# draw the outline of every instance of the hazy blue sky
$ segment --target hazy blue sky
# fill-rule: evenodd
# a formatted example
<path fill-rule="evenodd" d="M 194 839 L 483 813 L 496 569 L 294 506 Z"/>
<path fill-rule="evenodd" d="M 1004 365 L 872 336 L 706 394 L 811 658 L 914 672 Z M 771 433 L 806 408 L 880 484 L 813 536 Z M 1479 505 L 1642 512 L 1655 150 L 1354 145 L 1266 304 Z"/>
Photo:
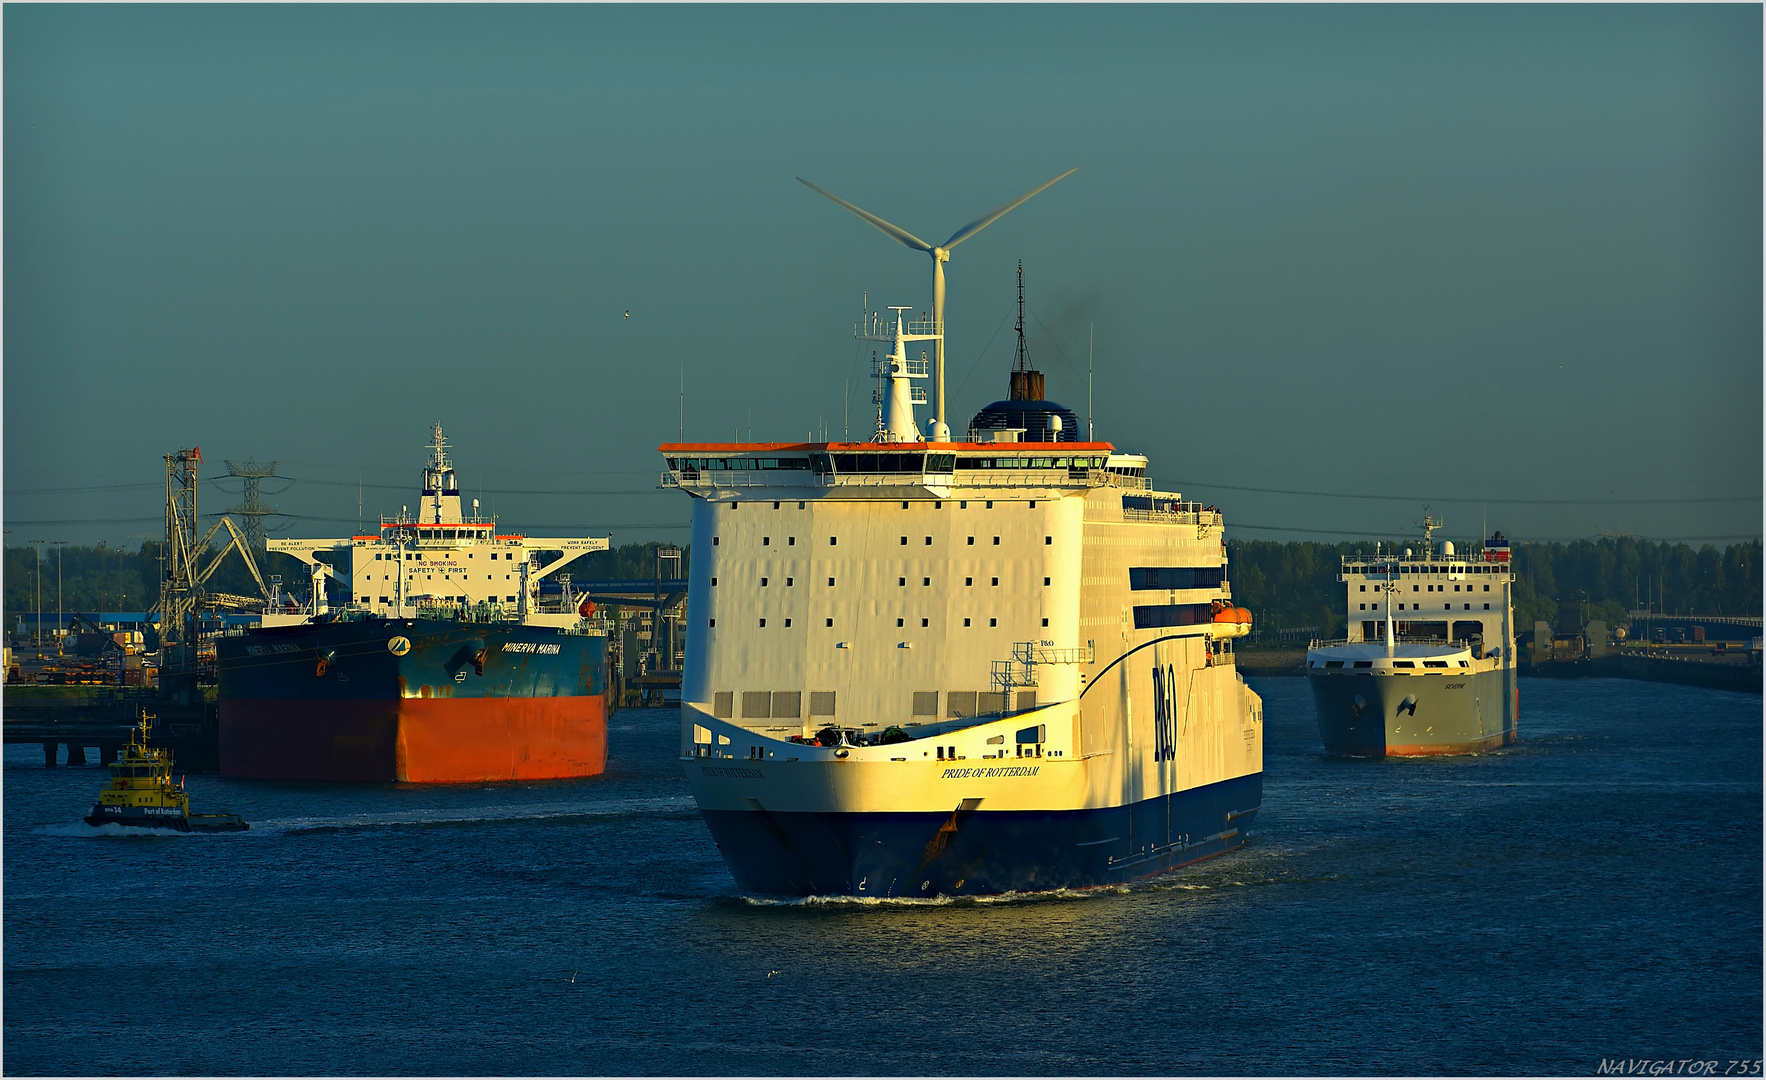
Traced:
<path fill-rule="evenodd" d="M 1620 528 L 1655 538 L 1758 536 L 1762 513 L 1761 7 L 489 7 L 9 5 L 4 9 L 4 512 L 10 539 L 129 540 L 161 533 L 164 452 L 199 443 L 207 458 L 274 458 L 298 482 L 271 501 L 303 517 L 282 535 L 339 536 L 355 529 L 358 479 L 368 520 L 408 502 L 431 421 L 446 425 L 466 487 L 513 528 L 683 540 L 687 498 L 655 490 L 659 442 L 676 438 L 683 365 L 689 439 L 803 439 L 823 422 L 838 436 L 850 377 L 852 432 L 870 431 L 869 387 L 850 331 L 862 300 L 930 307 L 929 264 L 795 182 L 799 174 L 930 240 L 1069 167 L 1081 170 L 957 249 L 949 266 L 949 374 L 954 428 L 1006 389 L 1016 260 L 1024 259 L 1035 356 L 1054 396 L 1084 414 L 1086 332 L 1095 322 L 1098 437 L 1152 456 L 1155 477 L 1223 508 L 1237 536 L 1407 533 L 1427 497 L 1458 538 L 1488 522 L 1519 538 L 1572 538 Z M 231 496 L 205 484 L 204 510 L 225 509 Z"/>

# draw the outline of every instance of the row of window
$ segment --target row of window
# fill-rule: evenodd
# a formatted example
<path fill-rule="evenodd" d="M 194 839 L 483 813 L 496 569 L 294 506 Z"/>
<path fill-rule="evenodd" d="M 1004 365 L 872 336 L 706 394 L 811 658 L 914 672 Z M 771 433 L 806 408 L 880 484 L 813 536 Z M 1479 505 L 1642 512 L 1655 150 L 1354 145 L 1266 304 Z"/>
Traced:
<path fill-rule="evenodd" d="M 376 553 L 374 557 L 376 561 L 399 561 L 399 555 L 395 553 Z M 424 561 L 424 556 L 419 552 L 405 553 L 404 558 L 408 561 Z M 519 557 L 514 553 L 507 553 L 502 556 L 507 561 L 514 561 Z M 500 557 L 498 552 L 491 552 L 489 558 L 494 561 Z M 474 558 L 474 552 L 466 552 L 466 558 Z M 454 557 L 451 551 L 446 557 Z"/>
<path fill-rule="evenodd" d="M 906 628 L 906 618 L 899 617 L 894 620 L 897 628 Z M 793 627 L 793 618 L 787 617 L 782 620 L 782 627 L 787 628 Z M 930 628 L 930 618 L 920 618 L 919 622 L 920 628 Z M 758 619 L 758 628 L 768 628 L 768 619 L 763 617 Z M 972 627 L 973 619 L 965 616 L 962 620 L 962 627 Z M 998 626 L 997 617 L 989 617 L 987 623 L 990 628 Z M 715 616 L 707 619 L 708 628 L 716 628 Z M 825 628 L 834 627 L 834 619 L 830 617 L 825 619 Z M 1041 618 L 1041 627 L 1049 627 L 1049 619 Z M 1205 609 L 1209 605 L 1202 605 Z"/>
<path fill-rule="evenodd" d="M 898 546 L 907 546 L 909 542 L 909 536 L 900 536 Z M 796 536 L 787 536 L 785 546 L 795 546 Z M 976 536 L 967 536 L 965 546 L 975 546 Z M 770 547 L 771 537 L 767 535 L 762 538 L 762 547 Z M 923 539 L 923 546 L 931 546 L 934 538 L 926 535 Z M 1001 536 L 992 536 L 992 546 L 1001 546 Z M 829 536 L 829 546 L 837 546 L 837 536 Z M 1052 535 L 1045 535 L 1045 546 L 1052 546 Z M 721 537 L 713 536 L 713 546 L 721 546 Z"/>
<path fill-rule="evenodd" d="M 784 583 L 785 587 L 792 587 L 794 583 L 794 577 L 786 576 Z M 759 581 L 760 587 L 768 587 L 770 578 L 763 576 Z M 972 587 L 974 583 L 974 577 L 965 577 L 963 585 Z M 931 577 L 922 577 L 921 586 L 926 587 L 931 585 Z M 898 577 L 898 586 L 905 587 L 909 580 L 905 577 Z M 1000 578 L 996 576 L 991 578 L 991 584 L 995 587 L 1000 585 Z M 836 583 L 836 578 L 828 577 L 827 582 L 828 587 L 834 587 Z M 718 578 L 714 575 L 710 580 L 711 587 L 718 587 Z M 1052 578 L 1044 575 L 1043 586 L 1050 586 Z"/>
<path fill-rule="evenodd" d="M 1015 693 L 967 690 L 944 692 L 947 718 L 968 718 L 1034 710 L 1037 706 L 1037 690 L 1027 689 Z M 802 719 L 805 693 L 794 691 L 742 691 L 740 697 L 741 719 Z M 940 691 L 911 692 L 911 715 L 916 718 L 939 718 Z M 837 694 L 832 690 L 808 692 L 808 717 L 834 717 L 837 713 Z M 718 691 L 713 694 L 713 716 L 722 719 L 734 719 L 738 695 L 733 691 Z M 1046 729 L 1036 728 L 1020 732 L 1019 742 L 1046 742 Z"/>
<path fill-rule="evenodd" d="M 801 691 L 746 691 L 742 693 L 742 719 L 798 719 L 802 717 L 803 695 Z M 809 716 L 814 717 L 831 717 L 836 715 L 836 691 L 814 691 L 809 694 Z M 714 692 L 714 716 L 723 719 L 734 718 L 735 696 L 733 691 Z"/>
<path fill-rule="evenodd" d="M 1427 660 L 1423 662 L 1423 668 L 1442 669 L 1451 667 L 1449 662 L 1444 660 Z M 1406 660 L 1394 660 L 1393 667 L 1403 669 L 1413 669 L 1417 666 L 1414 661 Z M 1324 665 L 1326 669 L 1339 669 L 1345 667 L 1345 661 L 1326 661 Z M 1373 666 L 1373 661 L 1353 661 L 1353 667 L 1359 669 L 1367 669 Z M 1458 660 L 1458 666 L 1462 668 L 1470 667 L 1466 660 Z M 1317 662 L 1313 661 L 1308 666 L 1316 666 Z"/>
<path fill-rule="evenodd" d="M 742 504 L 740 500 L 735 500 L 729 503 L 729 510 L 738 510 Z M 968 509 L 970 500 L 958 500 L 958 509 Z M 933 509 L 942 510 L 944 500 L 933 500 Z M 993 510 L 995 500 L 976 500 L 983 501 L 986 509 Z M 903 500 L 900 505 L 903 510 L 911 508 L 912 500 Z M 1028 509 L 1035 509 L 1039 500 L 1028 500 L 1026 504 Z M 778 511 L 782 505 L 782 501 L 774 501 L 771 508 Z M 797 501 L 797 509 L 801 510 L 805 509 L 806 503 L 802 501 Z"/>
<path fill-rule="evenodd" d="M 1408 605 L 1409 610 L 1422 610 L 1422 604 Z M 1358 610 L 1368 610 L 1371 605 L 1364 603 L 1358 606 Z M 1398 606 L 1398 610 L 1407 610 L 1407 604 L 1401 602 Z M 1472 610 L 1472 606 L 1469 602 L 1463 605 L 1463 610 Z M 1452 610 L 1452 602 L 1444 604 L 1444 610 Z M 1483 610 L 1490 610 L 1492 606 L 1488 603 L 1483 603 Z M 1372 605 L 1373 610 L 1379 610 L 1379 604 Z"/>
<path fill-rule="evenodd" d="M 1496 574 L 1507 573 L 1509 569 L 1508 565 L 1497 563 L 1465 563 L 1467 564 L 1418 566 L 1412 565 L 1400 565 L 1399 573 L 1406 576 L 1418 574 Z M 1380 576 L 1388 572 L 1387 568 L 1382 566 L 1371 566 L 1349 565 L 1344 568 L 1345 574 L 1361 574 Z"/>
<path fill-rule="evenodd" d="M 1129 574 L 1131 591 L 1208 588 L 1219 588 L 1225 580 L 1225 566 L 1212 566 L 1208 567 L 1130 567 Z"/>
<path fill-rule="evenodd" d="M 810 466 L 806 457 L 766 458 L 739 457 L 735 458 L 672 458 L 665 458 L 668 469 L 695 473 L 702 470 L 725 471 L 790 470 L 805 470 Z"/>
<path fill-rule="evenodd" d="M 1211 623 L 1213 615 L 1212 605 L 1208 603 L 1195 604 L 1134 606 L 1133 610 L 1134 626 L 1138 629 L 1184 626 Z"/>
<path fill-rule="evenodd" d="M 442 597 L 441 600 L 465 604 L 474 602 L 467 596 L 458 596 L 456 597 Z M 387 596 L 379 596 L 378 603 L 384 605 L 393 603 L 392 599 Z M 508 603 L 517 603 L 517 595 L 509 595 L 504 599 Z M 358 598 L 359 603 L 370 603 L 370 597 L 365 595 Z M 489 597 L 487 602 L 496 603 L 495 597 Z M 415 598 L 407 597 L 407 604 Z"/>
<path fill-rule="evenodd" d="M 1427 592 L 1447 592 L 1447 586 L 1431 584 L 1427 586 Z M 1464 591 L 1469 592 L 1476 591 L 1471 583 L 1464 586 Z M 1413 583 L 1413 592 L 1423 591 L 1421 586 Z M 1453 592 L 1461 592 L 1461 586 L 1457 584 L 1453 586 Z M 1358 591 L 1367 592 L 1367 585 L 1361 585 Z M 1483 587 L 1483 591 L 1490 591 L 1490 586 L 1486 583 Z M 1379 591 L 1377 584 L 1374 591 Z"/>
<path fill-rule="evenodd" d="M 425 580 L 433 580 L 433 574 L 422 575 Z M 392 575 L 382 575 L 382 580 L 392 580 Z M 451 574 L 444 573 L 443 580 L 451 580 Z M 417 574 L 413 573 L 409 576 L 414 582 L 417 578 Z M 506 574 L 504 580 L 513 580 L 512 575 Z M 493 575 L 487 573 L 486 580 L 493 580 Z M 466 575 L 462 572 L 461 581 L 467 580 Z M 363 575 L 370 580 L 372 575 Z"/>

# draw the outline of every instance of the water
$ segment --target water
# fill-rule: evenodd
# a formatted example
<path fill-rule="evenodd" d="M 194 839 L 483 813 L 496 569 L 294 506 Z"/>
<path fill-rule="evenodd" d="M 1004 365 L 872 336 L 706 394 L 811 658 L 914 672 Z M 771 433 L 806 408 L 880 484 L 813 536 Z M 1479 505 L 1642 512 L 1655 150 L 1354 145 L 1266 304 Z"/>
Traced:
<path fill-rule="evenodd" d="M 663 710 L 617 713 L 608 774 L 592 781 L 433 788 L 273 784 L 190 777 L 196 809 L 245 814 L 251 833 L 214 836 L 107 835 L 79 823 L 100 784 L 96 768 L 43 770 L 39 747 L 5 748 L 4 1068 L 9 1074 L 765 1074 L 1580 1073 L 1615 1058 L 1757 1059 L 1762 1055 L 1762 735 L 1760 697 L 1628 681 L 1524 681 L 1521 746 L 1474 758 L 1361 762 L 1322 757 L 1303 679 L 1253 680 L 1268 706 L 1266 799 L 1254 839 L 1241 851 L 1138 887 L 1083 894 L 956 902 L 761 902 L 739 896 L 696 813 L 674 758 L 676 724 Z"/>

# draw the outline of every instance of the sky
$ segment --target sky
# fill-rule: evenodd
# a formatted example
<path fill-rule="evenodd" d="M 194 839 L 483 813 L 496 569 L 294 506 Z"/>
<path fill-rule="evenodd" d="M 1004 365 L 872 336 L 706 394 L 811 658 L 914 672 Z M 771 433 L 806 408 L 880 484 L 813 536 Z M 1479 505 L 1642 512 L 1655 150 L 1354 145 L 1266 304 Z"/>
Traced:
<path fill-rule="evenodd" d="M 1277 539 L 1410 536 L 1427 503 L 1453 538 L 1571 539 L 1621 533 L 1703 544 L 1762 533 L 1762 10 L 1758 5 L 740 7 L 49 5 L 4 7 L 4 514 L 7 541 L 138 542 L 163 536 L 165 453 L 200 446 L 205 515 L 239 503 L 224 461 L 275 461 L 282 479 L 264 482 L 272 535 L 331 538 L 412 504 L 431 423 L 444 425 L 466 493 L 515 532 L 685 541 L 689 498 L 657 487 L 662 441 L 866 436 L 873 426 L 867 350 L 851 332 L 864 303 L 930 308 L 930 263 L 803 186 L 801 176 L 932 242 L 1067 168 L 1077 171 L 955 249 L 946 272 L 951 426 L 1007 392 L 1018 260 L 1024 265 L 1031 356 L 1061 402 L 1095 419 L 1097 437 L 1148 457 L 1156 482 L 1222 508 L 1231 537 Z"/>

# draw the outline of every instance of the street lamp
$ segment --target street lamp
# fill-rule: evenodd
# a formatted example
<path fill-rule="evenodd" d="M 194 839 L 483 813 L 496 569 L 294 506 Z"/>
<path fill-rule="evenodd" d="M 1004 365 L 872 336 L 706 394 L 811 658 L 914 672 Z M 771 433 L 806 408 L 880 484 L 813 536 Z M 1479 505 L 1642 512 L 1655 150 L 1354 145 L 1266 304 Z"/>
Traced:
<path fill-rule="evenodd" d="M 67 541 L 55 541 L 53 546 L 57 546 L 58 564 L 57 597 L 58 622 L 57 627 L 58 634 L 62 629 L 63 625 L 63 593 L 62 588 L 63 576 L 62 572 L 63 554 Z M 58 644 L 58 652 L 61 651 Z"/>
<path fill-rule="evenodd" d="M 40 539 L 29 540 L 29 544 L 36 546 L 36 645 L 40 656 L 42 643 L 41 638 L 41 616 L 42 612 L 41 597 L 41 573 L 42 567 L 41 546 L 46 542 Z"/>

